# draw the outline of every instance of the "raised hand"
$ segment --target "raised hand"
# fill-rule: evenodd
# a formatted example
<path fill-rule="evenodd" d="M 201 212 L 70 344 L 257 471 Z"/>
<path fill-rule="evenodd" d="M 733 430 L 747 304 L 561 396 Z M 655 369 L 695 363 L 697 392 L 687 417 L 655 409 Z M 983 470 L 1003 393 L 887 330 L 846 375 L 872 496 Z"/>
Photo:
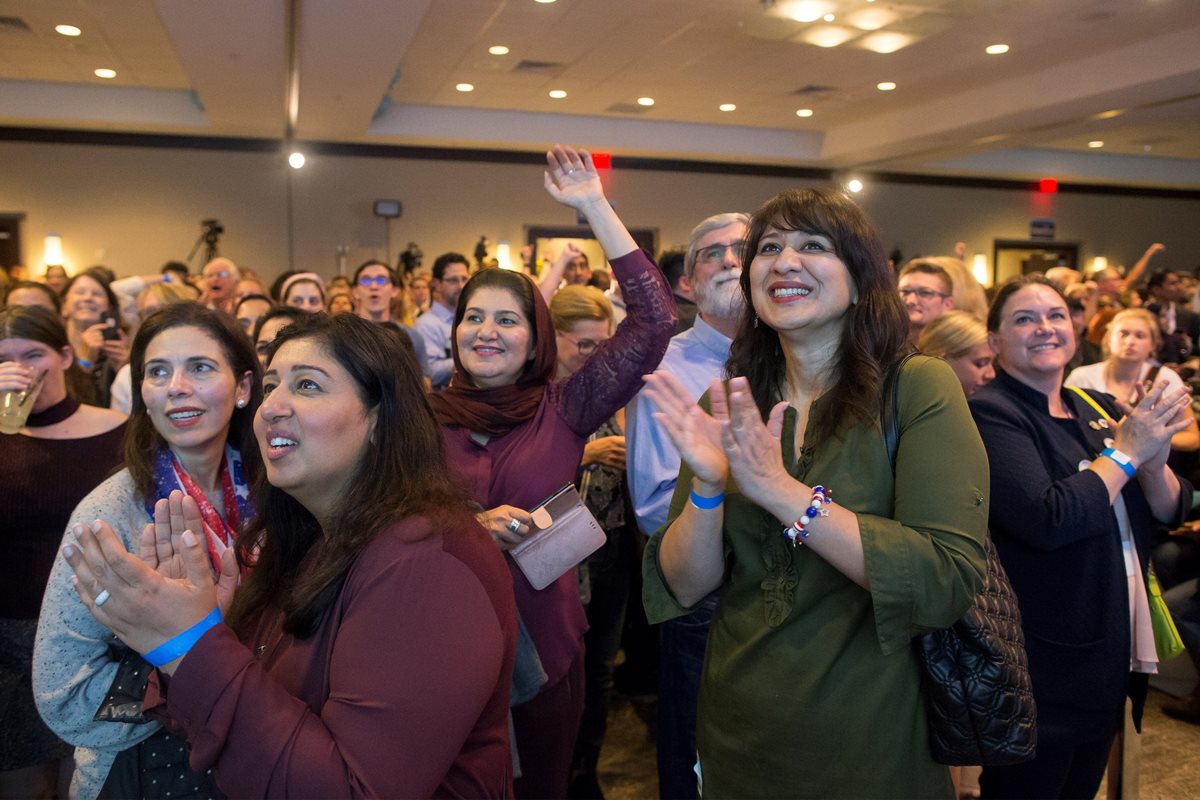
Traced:
<path fill-rule="evenodd" d="M 167 578 L 180 580 L 186 574 L 183 558 L 184 550 L 181 540 L 184 531 L 204 532 L 203 521 L 196 501 L 179 490 L 174 490 L 165 498 L 158 500 L 154 509 L 154 522 L 145 527 L 139 541 L 139 554 L 145 564 Z"/>
<path fill-rule="evenodd" d="M 732 378 L 729 384 L 729 424 L 723 426 L 721 440 L 731 473 L 739 489 L 748 499 L 765 508 L 770 508 L 770 498 L 793 481 L 783 463 L 780 439 L 787 402 L 780 402 L 773 407 L 765 425 L 749 390 L 748 382 L 742 377 Z"/>
<path fill-rule="evenodd" d="M 221 598 L 230 599 L 237 581 L 236 564 L 232 558 L 223 559 L 219 590 L 213 578 L 205 545 L 201 537 L 187 530 L 180 538 L 184 576 L 170 580 L 147 566 L 140 558 L 128 553 L 107 523 L 98 520 L 90 527 L 79 525 L 72 529 L 76 542 L 63 547 L 63 555 L 74 571 L 72 581 L 82 602 L 97 621 L 109 629 L 134 650 L 145 654 L 192 626 L 211 612 Z"/>
<path fill-rule="evenodd" d="M 676 377 L 665 371 L 660 370 L 645 377 L 647 397 L 658 407 L 653 418 L 661 425 L 685 462 L 701 482 L 715 489 L 724 488 L 729 472 L 729 465 L 721 440 L 721 426 L 730 419 L 725 391 L 721 381 L 713 381 L 709 390 L 711 413 L 706 413 L 692 398 L 690 394 Z"/>
<path fill-rule="evenodd" d="M 1190 392 L 1184 387 L 1168 392 L 1166 380 L 1154 385 L 1147 394 L 1140 385 L 1135 387 L 1137 400 L 1117 426 L 1117 431 L 1114 437 L 1114 447 L 1130 456 L 1138 467 L 1149 464 L 1153 468 L 1165 463 L 1164 451 L 1169 448 L 1171 436 L 1187 428 L 1190 423 L 1186 410 L 1190 400 Z"/>
<path fill-rule="evenodd" d="M 591 204 L 607 203 L 598 173 L 593 163 L 591 155 L 586 150 L 578 152 L 573 148 L 556 144 L 547 154 L 548 169 L 544 175 L 544 181 L 547 192 L 558 202 L 580 210 Z"/>

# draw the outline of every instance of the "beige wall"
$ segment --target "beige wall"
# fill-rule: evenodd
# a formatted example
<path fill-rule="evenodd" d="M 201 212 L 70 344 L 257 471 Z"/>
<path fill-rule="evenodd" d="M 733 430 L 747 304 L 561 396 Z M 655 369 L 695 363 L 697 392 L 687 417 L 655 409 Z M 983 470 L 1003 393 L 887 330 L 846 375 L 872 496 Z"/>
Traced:
<path fill-rule="evenodd" d="M 24 212 L 24 259 L 40 271 L 42 236 L 51 231 L 62 234 L 69 269 L 102 262 L 123 275 L 156 271 L 166 259 L 184 259 L 200 232 L 199 220 L 215 216 L 226 226 L 221 252 L 271 278 L 287 266 L 286 166 L 280 156 L 254 153 L 0 142 L 0 212 Z M 440 252 L 452 249 L 471 254 L 479 235 L 487 235 L 492 245 L 505 238 L 516 248 L 525 239 L 525 225 L 574 225 L 574 212 L 554 203 L 543 191 L 541 169 L 533 166 L 357 157 L 311 157 L 306 168 L 294 173 L 295 266 L 329 275 L 335 271 L 338 246 L 347 246 L 350 270 L 365 258 L 384 256 L 384 223 L 372 215 L 372 200 L 393 197 L 404 203 L 404 216 L 392 222 L 392 256 L 412 240 L 422 246 L 427 267 Z M 1017 191 L 880 184 L 869 185 L 860 200 L 879 226 L 887 248 L 900 247 L 905 255 L 949 253 L 958 239 L 967 242 L 970 250 L 990 254 L 993 238 L 1026 238 L 1030 217 L 1047 216 L 1057 219 L 1059 240 L 1081 242 L 1084 259 L 1103 254 L 1113 263 L 1131 264 L 1151 241 L 1165 241 L 1169 249 L 1155 264 L 1188 269 L 1200 263 L 1200 201 L 1062 194 L 1047 196 Z M 608 178 L 609 193 L 628 225 L 658 229 L 660 246 L 685 243 L 691 226 L 706 215 L 729 210 L 752 210 L 774 192 L 805 183 L 790 179 L 617 169 Z"/>

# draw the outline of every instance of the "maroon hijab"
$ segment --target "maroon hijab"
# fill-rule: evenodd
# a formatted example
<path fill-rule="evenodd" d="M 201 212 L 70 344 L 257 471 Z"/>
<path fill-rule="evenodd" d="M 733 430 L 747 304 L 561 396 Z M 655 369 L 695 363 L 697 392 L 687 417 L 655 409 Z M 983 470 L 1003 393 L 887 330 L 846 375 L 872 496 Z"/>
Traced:
<path fill-rule="evenodd" d="M 429 399 L 439 425 L 459 424 L 471 431 L 495 437 L 502 435 L 533 417 L 541 401 L 547 384 L 555 371 L 557 358 L 555 333 L 547 305 L 531 279 L 521 273 L 505 270 L 487 269 L 476 273 L 464 287 L 456 310 L 451 334 L 452 352 L 455 368 L 450 386 Z M 534 355 L 513 384 L 492 388 L 477 388 L 461 362 L 457 339 L 457 331 L 470 298 L 476 290 L 487 287 L 502 289 L 513 293 L 531 321 Z"/>

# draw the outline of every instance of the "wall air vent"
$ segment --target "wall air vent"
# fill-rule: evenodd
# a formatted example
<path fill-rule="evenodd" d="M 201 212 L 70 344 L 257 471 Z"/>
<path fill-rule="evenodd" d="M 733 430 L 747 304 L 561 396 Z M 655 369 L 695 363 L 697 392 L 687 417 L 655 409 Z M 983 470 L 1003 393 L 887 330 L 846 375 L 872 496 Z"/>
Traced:
<path fill-rule="evenodd" d="M 818 97 L 828 95 L 837 91 L 836 87 L 824 85 L 808 84 L 792 92 L 794 96 L 809 97 Z"/>

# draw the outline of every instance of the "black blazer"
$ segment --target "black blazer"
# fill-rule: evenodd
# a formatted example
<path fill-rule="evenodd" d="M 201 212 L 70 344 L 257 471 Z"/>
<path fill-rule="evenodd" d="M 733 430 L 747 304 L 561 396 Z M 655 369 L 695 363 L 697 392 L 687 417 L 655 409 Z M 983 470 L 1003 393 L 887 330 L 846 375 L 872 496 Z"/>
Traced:
<path fill-rule="evenodd" d="M 1110 734 L 1119 722 L 1127 694 L 1134 699 L 1135 719 L 1139 721 L 1146 688 L 1146 676 L 1131 676 L 1128 589 L 1118 526 L 1103 480 L 1085 467 L 1107 446 L 1105 439 L 1114 436 L 1112 428 L 1098 428 L 1100 415 L 1072 391 L 1060 390 L 1075 419 L 1051 418 L 1046 396 L 997 368 L 997 378 L 971 398 L 970 407 L 987 451 L 991 470 L 990 532 L 1020 603 L 1038 717 L 1039 742 L 1048 745 L 1076 744 Z M 1152 543 L 1167 529 L 1155 520 L 1137 480 L 1130 480 L 1122 491 L 1144 576 Z M 1183 480 L 1175 524 L 1181 523 L 1191 506 L 1192 488 Z M 1121 417 L 1109 394 L 1088 392 L 1114 419 Z"/>

